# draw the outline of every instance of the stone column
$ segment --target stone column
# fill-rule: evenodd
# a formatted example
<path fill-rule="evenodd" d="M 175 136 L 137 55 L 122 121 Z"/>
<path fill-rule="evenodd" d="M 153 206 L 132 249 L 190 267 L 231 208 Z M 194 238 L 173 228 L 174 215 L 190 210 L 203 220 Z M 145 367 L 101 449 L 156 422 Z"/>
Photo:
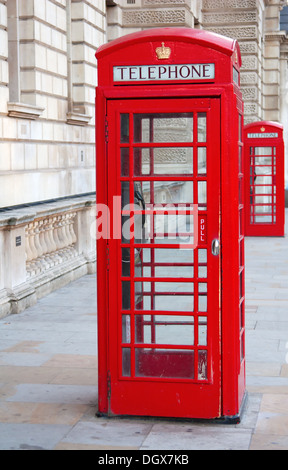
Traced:
<path fill-rule="evenodd" d="M 262 48 L 263 23 L 262 19 L 264 6 L 262 0 L 203 0 L 202 4 L 203 28 L 214 32 L 238 40 L 242 58 L 241 79 L 241 90 L 243 95 L 245 123 L 256 121 L 262 119 L 261 88 L 261 81 L 262 57 L 263 53 Z"/>

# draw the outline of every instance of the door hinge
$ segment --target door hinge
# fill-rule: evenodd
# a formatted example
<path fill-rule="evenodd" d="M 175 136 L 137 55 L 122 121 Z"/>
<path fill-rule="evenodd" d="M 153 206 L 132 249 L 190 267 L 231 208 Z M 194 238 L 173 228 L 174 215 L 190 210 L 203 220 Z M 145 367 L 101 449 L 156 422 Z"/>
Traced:
<path fill-rule="evenodd" d="M 111 397 L 111 374 L 109 370 L 107 373 L 107 395 L 108 401 Z"/>
<path fill-rule="evenodd" d="M 105 118 L 105 142 L 108 143 L 109 137 L 108 122 L 107 118 Z"/>

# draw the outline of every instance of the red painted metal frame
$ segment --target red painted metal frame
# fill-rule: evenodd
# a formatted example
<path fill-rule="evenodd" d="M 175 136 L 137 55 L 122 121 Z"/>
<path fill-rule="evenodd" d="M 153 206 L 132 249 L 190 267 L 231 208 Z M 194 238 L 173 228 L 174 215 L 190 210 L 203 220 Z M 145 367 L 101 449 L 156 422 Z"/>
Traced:
<path fill-rule="evenodd" d="M 245 236 L 284 236 L 285 213 L 284 172 L 284 151 L 283 126 L 279 123 L 268 121 L 261 121 L 249 124 L 244 127 L 245 175 Z M 264 148 L 270 149 L 271 155 L 264 155 Z M 256 149 L 262 148 L 262 155 L 255 154 Z M 262 184 L 259 184 L 256 175 L 257 169 L 258 178 L 262 176 Z M 265 177 L 271 177 L 269 184 L 265 184 Z M 270 169 L 271 175 L 265 175 L 266 169 Z M 262 212 L 261 208 L 266 209 L 270 209 L 269 213 Z M 270 164 L 265 163 L 265 158 L 271 159 Z M 267 137 L 267 134 L 274 135 L 273 137 Z M 264 219 L 269 216 L 269 220 Z"/>
<path fill-rule="evenodd" d="M 97 53 L 99 76 L 96 103 L 97 118 L 96 131 L 97 155 L 97 204 L 108 204 L 107 172 L 111 162 L 107 161 L 107 150 L 105 122 L 107 115 L 107 103 L 116 100 L 144 99 L 164 98 L 168 101 L 174 98 L 210 98 L 219 100 L 221 109 L 221 123 L 220 136 L 221 146 L 220 169 L 221 206 L 220 214 L 216 214 L 221 223 L 221 264 L 222 276 L 219 294 L 221 309 L 221 332 L 219 343 L 221 350 L 221 409 L 217 417 L 238 419 L 245 392 L 245 359 L 243 310 L 244 306 L 244 266 L 241 262 L 244 258 L 243 238 L 239 214 L 243 214 L 242 205 L 239 198 L 242 182 L 238 156 L 242 147 L 239 122 L 239 115 L 242 123 L 243 105 L 238 83 L 233 82 L 233 70 L 237 81 L 241 64 L 241 57 L 237 42 L 204 31 L 182 28 L 164 28 L 135 33 L 119 39 L 99 48 Z M 111 405 L 111 365 L 110 350 L 117 347 L 117 326 L 109 326 L 110 293 L 113 286 L 109 280 L 109 265 L 115 261 L 108 257 L 109 240 L 98 239 L 97 245 L 98 325 L 99 382 L 98 386 L 99 396 L 98 410 L 100 414 L 114 414 Z M 171 63 L 196 63 L 215 62 L 215 79 L 207 83 L 201 82 L 197 83 L 169 82 L 132 84 L 113 84 L 112 65 L 134 64 Z M 155 49 L 163 42 L 172 49 L 171 58 L 159 62 L 155 56 Z M 210 413 L 208 403 L 201 403 L 199 415 L 191 417 L 213 418 Z M 158 397 L 154 397 L 159 403 L 165 399 L 165 382 L 163 382 L 161 392 Z M 134 414 L 142 415 L 144 410 L 140 408 L 133 410 Z M 114 132 L 109 123 L 109 142 Z M 242 322 L 240 322 L 239 308 L 242 312 Z M 176 388 L 181 386 L 181 379 Z M 119 415 L 122 410 L 119 404 Z M 113 393 L 117 393 L 116 387 Z"/>

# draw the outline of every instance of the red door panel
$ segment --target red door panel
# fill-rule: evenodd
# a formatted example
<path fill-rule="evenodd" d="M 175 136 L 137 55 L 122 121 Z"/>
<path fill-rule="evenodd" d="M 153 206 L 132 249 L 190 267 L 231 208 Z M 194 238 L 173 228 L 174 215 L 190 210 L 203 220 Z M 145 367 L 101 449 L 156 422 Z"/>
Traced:
<path fill-rule="evenodd" d="M 218 243 L 220 239 L 220 104 L 217 98 L 203 99 L 157 99 L 108 101 L 107 117 L 109 128 L 108 157 L 108 204 L 110 209 L 109 272 L 109 324 L 108 365 L 110 380 L 109 413 L 117 415 L 134 415 L 212 418 L 221 415 L 220 258 Z"/>

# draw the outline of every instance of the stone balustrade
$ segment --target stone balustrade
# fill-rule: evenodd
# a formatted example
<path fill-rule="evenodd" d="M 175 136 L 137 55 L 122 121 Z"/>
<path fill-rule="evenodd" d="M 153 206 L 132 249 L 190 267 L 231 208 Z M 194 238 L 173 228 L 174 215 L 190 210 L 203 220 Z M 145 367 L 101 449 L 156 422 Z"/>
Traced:
<path fill-rule="evenodd" d="M 83 196 L 50 203 L 40 204 L 19 209 L 0 212 L 0 249 L 4 255 L 0 261 L 0 318 L 10 313 L 18 313 L 52 291 L 85 274 L 95 272 L 96 266 L 96 244 L 91 229 L 95 221 L 95 196 Z"/>
<path fill-rule="evenodd" d="M 31 277 L 44 272 L 50 268 L 58 265 L 77 256 L 77 251 L 75 247 L 77 240 L 74 228 L 75 219 L 78 212 L 65 212 L 62 214 L 48 216 L 42 219 L 35 220 L 27 224 L 25 228 L 25 244 L 27 277 Z"/>

